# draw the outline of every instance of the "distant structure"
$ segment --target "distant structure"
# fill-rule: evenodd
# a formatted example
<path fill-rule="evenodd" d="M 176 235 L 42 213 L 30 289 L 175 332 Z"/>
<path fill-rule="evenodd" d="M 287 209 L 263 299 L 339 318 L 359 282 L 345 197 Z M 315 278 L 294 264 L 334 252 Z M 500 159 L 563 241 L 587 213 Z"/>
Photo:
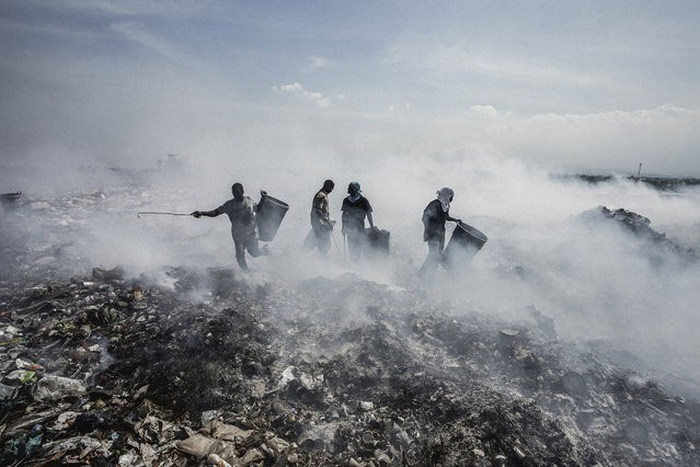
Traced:
<path fill-rule="evenodd" d="M 637 176 L 637 180 L 641 179 L 640 178 L 642 165 L 641 161 L 639 164 Z"/>
<path fill-rule="evenodd" d="M 179 170 L 183 168 L 185 164 L 181 157 L 176 154 L 167 154 L 165 159 L 160 158 L 157 163 L 157 168 L 159 172 L 166 171 L 175 171 Z"/>

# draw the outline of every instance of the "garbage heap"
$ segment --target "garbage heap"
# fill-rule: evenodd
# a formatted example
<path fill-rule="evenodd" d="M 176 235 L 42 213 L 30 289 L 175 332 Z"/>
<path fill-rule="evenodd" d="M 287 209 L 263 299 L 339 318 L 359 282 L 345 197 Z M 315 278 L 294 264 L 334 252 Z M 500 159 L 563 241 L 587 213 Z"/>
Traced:
<path fill-rule="evenodd" d="M 27 196 L 22 205 L 6 213 L 14 221 L 0 223 L 0 297 L 0 465 L 217 465 L 221 466 L 348 465 L 352 466 L 447 465 L 699 465 L 700 403 L 668 393 L 661 384 L 558 339 L 554 321 L 525 303 L 517 321 L 502 321 L 455 300 L 445 300 L 424 288 L 393 289 L 352 275 L 306 280 L 271 278 L 259 284 L 230 270 L 171 268 L 156 275 L 130 277 L 120 269 L 93 268 L 82 245 L 99 233 L 91 219 L 98 214 L 143 209 L 162 196 L 138 186 L 119 191 L 70 195 L 44 200 Z"/>
<path fill-rule="evenodd" d="M 85 465 L 346 465 L 357 466 L 422 465 L 698 465 L 700 404 L 667 393 L 660 385 L 557 340 L 555 323 L 533 307 L 522 308 L 518 322 L 501 322 L 456 303 L 437 303 L 428 290 L 393 290 L 352 275 L 292 283 L 277 280 L 255 285 L 224 269 L 193 271 L 180 268 L 167 271 L 173 287 L 163 287 L 143 277 L 127 279 L 120 270 L 94 269 L 90 276 L 20 285 L 4 279 L 0 284 L 0 408 L 0 463 L 37 465 L 74 463 Z"/>
<path fill-rule="evenodd" d="M 639 253 L 651 258 L 653 264 L 659 265 L 667 261 L 670 256 L 684 263 L 693 263 L 700 260 L 700 254 L 691 248 L 684 247 L 669 239 L 665 233 L 659 232 L 651 227 L 651 220 L 637 213 L 621 208 L 612 210 L 604 206 L 599 206 L 595 209 L 587 211 L 581 214 L 582 219 L 608 221 L 619 227 L 625 232 L 633 234 L 638 240 L 642 241 L 643 249 Z"/>

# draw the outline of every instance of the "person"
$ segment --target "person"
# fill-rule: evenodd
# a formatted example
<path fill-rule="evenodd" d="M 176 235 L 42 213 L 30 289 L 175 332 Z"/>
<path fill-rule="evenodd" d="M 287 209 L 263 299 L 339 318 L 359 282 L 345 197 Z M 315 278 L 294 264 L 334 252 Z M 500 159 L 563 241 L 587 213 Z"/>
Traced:
<path fill-rule="evenodd" d="M 317 248 L 321 254 L 326 255 L 330 247 L 331 241 L 331 235 L 335 221 L 330 219 L 330 211 L 328 195 L 333 191 L 335 185 L 333 181 L 329 179 L 324 181 L 322 188 L 316 193 L 312 201 L 312 205 L 310 213 L 310 219 L 312 230 L 307 238 L 306 245 L 312 248 Z"/>
<path fill-rule="evenodd" d="M 367 218 L 371 229 L 375 229 L 372 214 L 372 208 L 368 200 L 362 195 L 361 185 L 357 182 L 353 182 L 348 185 L 348 196 L 343 200 L 342 207 L 342 233 L 347 238 L 349 254 L 352 260 L 356 260 L 360 259 L 364 245 L 366 241 L 365 224 L 365 218 Z"/>
<path fill-rule="evenodd" d="M 195 211 L 190 214 L 196 218 L 205 217 L 216 217 L 223 214 L 227 215 L 231 223 L 231 231 L 235 247 L 235 254 L 238 264 L 243 271 L 247 271 L 248 267 L 245 256 L 246 249 L 253 258 L 259 256 L 263 253 L 259 248 L 255 222 L 255 217 L 258 207 L 250 197 L 244 195 L 244 189 L 241 183 L 236 182 L 232 186 L 231 190 L 234 198 L 229 200 L 222 205 L 211 211 Z M 266 194 L 262 190 L 261 195 Z"/>
<path fill-rule="evenodd" d="M 446 220 L 459 223 L 462 220 L 454 218 L 449 215 L 449 208 L 454 196 L 454 191 L 448 187 L 444 187 L 437 192 L 437 198 L 429 203 L 423 212 L 422 221 L 424 225 L 424 233 L 423 240 L 428 243 L 429 254 L 419 272 L 420 276 L 435 272 L 440 264 L 444 263 L 445 229 Z"/>

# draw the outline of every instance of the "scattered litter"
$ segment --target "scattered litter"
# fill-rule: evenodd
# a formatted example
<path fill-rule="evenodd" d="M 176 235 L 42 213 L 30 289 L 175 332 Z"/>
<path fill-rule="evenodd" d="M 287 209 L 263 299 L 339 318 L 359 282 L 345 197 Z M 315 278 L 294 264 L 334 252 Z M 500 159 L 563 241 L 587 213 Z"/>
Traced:
<path fill-rule="evenodd" d="M 254 284 L 228 269 L 193 270 L 183 267 L 162 270 L 160 282 L 144 276 L 132 277 L 121 267 L 97 267 L 76 257 L 74 247 L 57 234 L 78 224 L 87 229 L 90 210 L 104 207 L 117 196 L 98 192 L 56 200 L 33 200 L 20 208 L 51 224 L 43 245 L 1 251 L 4 256 L 26 267 L 12 277 L 0 276 L 0 406 L 3 410 L 0 465 L 210 465 L 221 467 L 252 465 L 353 465 L 696 465 L 700 434 L 700 406 L 696 401 L 675 397 L 653 381 L 614 365 L 600 355 L 584 353 L 557 339 L 553 320 L 531 306 L 522 308 L 517 322 L 465 312 L 464 303 L 434 302 L 424 291 L 381 285 L 353 275 L 314 279 L 292 284 L 280 279 Z M 128 191 L 133 213 L 145 207 L 143 189 Z M 649 224 L 627 213 L 616 213 L 613 217 L 640 221 L 638 230 Z M 68 206 L 81 206 L 78 216 Z"/>

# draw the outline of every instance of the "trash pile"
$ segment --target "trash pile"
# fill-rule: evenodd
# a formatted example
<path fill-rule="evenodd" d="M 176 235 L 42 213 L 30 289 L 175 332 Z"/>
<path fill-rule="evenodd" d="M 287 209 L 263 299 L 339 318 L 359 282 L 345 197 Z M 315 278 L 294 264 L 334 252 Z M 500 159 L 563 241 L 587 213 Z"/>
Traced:
<path fill-rule="evenodd" d="M 641 240 L 652 244 L 654 252 L 652 259 L 655 263 L 662 263 L 667 255 L 664 253 L 670 253 L 677 259 L 687 262 L 695 262 L 700 260 L 700 255 L 694 250 L 678 245 L 668 238 L 665 233 L 661 233 L 651 228 L 651 220 L 634 212 L 623 209 L 612 210 L 604 206 L 600 206 L 593 210 L 584 212 L 581 216 L 585 219 L 602 219 L 614 221 L 626 231 L 631 233 Z"/>
<path fill-rule="evenodd" d="M 120 268 L 92 268 L 69 276 L 54 265 L 72 256 L 67 246 L 52 262 L 37 261 L 45 251 L 19 242 L 0 245 L 3 257 L 25 266 L 0 277 L 0 465 L 203 465 L 228 466 L 340 465 L 359 466 L 445 465 L 699 465 L 700 403 L 666 393 L 662 385 L 558 339 L 555 322 L 531 305 L 518 310 L 518 321 L 503 321 L 421 287 L 393 288 L 352 275 L 304 280 L 273 278 L 258 282 L 229 269 L 170 268 L 164 271 L 167 281 L 144 275 L 132 277 Z"/>
<path fill-rule="evenodd" d="M 307 281 L 294 287 L 283 282 L 252 286 L 228 270 L 200 272 L 171 269 L 176 286 L 169 290 L 142 279 L 125 279 L 119 270 L 93 270 L 91 277 L 33 286 L 20 293 L 3 282 L 0 300 L 1 413 L 0 460 L 4 466 L 23 462 L 128 465 L 192 465 L 202 461 L 215 465 L 542 465 L 638 465 L 642 464 L 695 465 L 698 459 L 700 405 L 666 394 L 661 386 L 559 343 L 553 322 L 533 307 L 522 309 L 522 322 L 500 323 L 483 316 L 461 313 L 450 304 L 432 305 L 423 292 L 393 291 L 355 276 Z M 208 301 L 188 302 L 187 291 L 205 284 L 212 289 Z"/>

